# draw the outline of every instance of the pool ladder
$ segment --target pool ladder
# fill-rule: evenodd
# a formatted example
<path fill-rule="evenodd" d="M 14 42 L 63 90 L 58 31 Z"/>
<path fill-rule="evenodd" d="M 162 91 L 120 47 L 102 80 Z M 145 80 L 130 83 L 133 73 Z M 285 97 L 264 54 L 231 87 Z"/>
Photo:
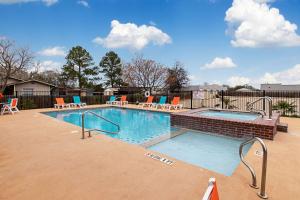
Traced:
<path fill-rule="evenodd" d="M 268 108 L 268 114 L 269 119 L 272 119 L 272 98 L 267 96 L 263 97 L 262 97 L 252 102 L 248 102 L 246 106 L 247 111 L 258 112 L 262 113 L 261 112 L 266 116 L 266 109 L 264 105 L 264 109 L 259 110 L 254 108 L 254 104 L 256 104 L 258 102 L 263 100 L 263 101 L 267 100 L 269 105 Z"/>
<path fill-rule="evenodd" d="M 262 147 L 263 151 L 262 173 L 261 178 L 261 186 L 260 191 L 258 194 L 259 197 L 263 199 L 267 199 L 268 197 L 266 193 L 266 181 L 267 163 L 267 148 L 265 144 L 262 139 L 258 137 L 253 137 L 255 138 L 251 138 L 242 143 L 241 144 L 239 148 L 239 154 L 240 158 L 243 163 L 249 170 L 252 176 L 252 184 L 251 182 L 250 186 L 256 189 L 258 189 L 256 178 L 256 174 L 254 170 L 244 159 L 243 151 L 243 147 L 248 144 L 258 141 Z"/>
<path fill-rule="evenodd" d="M 85 132 L 88 132 L 88 137 L 91 137 L 91 131 L 99 131 L 113 134 L 117 134 L 120 130 L 120 126 L 117 124 L 111 121 L 96 113 L 88 110 L 84 112 L 81 115 L 82 123 L 82 139 L 85 139 Z M 97 129 L 93 129 L 85 130 L 85 118 L 86 114 L 91 114 L 112 124 L 117 127 L 117 131 L 115 132 L 108 131 Z"/>

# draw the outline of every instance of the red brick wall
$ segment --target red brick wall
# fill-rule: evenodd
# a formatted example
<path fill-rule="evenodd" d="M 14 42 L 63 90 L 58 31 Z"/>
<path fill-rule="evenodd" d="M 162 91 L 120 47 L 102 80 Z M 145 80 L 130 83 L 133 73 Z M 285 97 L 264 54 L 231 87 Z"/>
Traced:
<path fill-rule="evenodd" d="M 251 136 L 253 135 L 260 138 L 273 140 L 275 135 L 277 131 L 276 129 L 276 125 L 270 125 L 255 123 L 236 121 L 221 119 L 217 119 L 207 118 L 196 116 L 189 116 L 178 114 L 171 114 L 171 126 L 179 126 L 184 128 L 208 132 L 229 136 L 235 137 L 239 137 Z"/>

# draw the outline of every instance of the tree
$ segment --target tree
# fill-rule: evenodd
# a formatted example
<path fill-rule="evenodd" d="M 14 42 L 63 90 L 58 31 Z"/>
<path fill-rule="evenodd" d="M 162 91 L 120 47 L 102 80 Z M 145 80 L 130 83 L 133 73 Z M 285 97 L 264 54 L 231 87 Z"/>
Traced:
<path fill-rule="evenodd" d="M 99 65 L 101 71 L 99 72 L 103 73 L 107 80 L 106 79 L 105 85 L 108 86 L 112 87 L 112 88 L 116 86 L 120 86 L 123 84 L 122 77 L 122 65 L 121 60 L 118 55 L 115 52 L 111 51 L 109 52 L 107 52 L 100 62 Z"/>
<path fill-rule="evenodd" d="M 62 76 L 68 82 L 72 81 L 77 83 L 80 89 L 84 87 L 87 87 L 91 84 L 89 83 L 100 79 L 97 77 L 98 73 L 98 68 L 97 66 L 93 66 L 94 64 L 93 59 L 89 52 L 80 46 L 76 46 L 71 49 L 66 57 L 67 62 L 66 63 L 63 67 L 63 71 Z"/>
<path fill-rule="evenodd" d="M 138 56 L 132 60 L 131 63 L 126 64 L 126 65 L 123 70 L 124 75 L 123 76 L 125 82 L 129 84 L 129 86 L 140 87 L 141 87 L 145 90 L 150 90 L 150 92 L 153 90 L 160 88 L 164 88 L 165 86 L 165 82 L 167 75 L 167 68 L 161 64 L 158 63 L 152 60 L 145 59 L 141 56 Z"/>
<path fill-rule="evenodd" d="M 296 112 L 296 107 L 295 102 L 290 103 L 286 101 L 279 101 L 278 103 L 273 106 L 273 110 L 279 110 L 281 111 L 283 116 L 286 116 L 287 113 L 292 113 L 292 114 Z"/>
<path fill-rule="evenodd" d="M 0 92 L 4 91 L 7 85 L 7 82 L 10 77 L 14 76 L 28 68 L 31 63 L 32 63 L 33 57 L 29 49 L 25 48 L 19 48 L 12 42 L 8 40 L 4 39 L 0 41 Z"/>
<path fill-rule="evenodd" d="M 183 87 L 187 85 L 189 82 L 188 74 L 186 70 L 184 68 L 183 64 L 177 61 L 174 65 L 173 67 L 168 69 L 168 73 L 166 81 L 166 85 L 167 85 L 170 91 L 174 91 L 179 90 Z"/>

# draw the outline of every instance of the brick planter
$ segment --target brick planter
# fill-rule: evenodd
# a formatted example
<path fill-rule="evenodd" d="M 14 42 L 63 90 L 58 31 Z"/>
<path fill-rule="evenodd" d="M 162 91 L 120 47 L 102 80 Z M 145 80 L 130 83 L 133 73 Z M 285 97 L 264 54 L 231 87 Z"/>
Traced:
<path fill-rule="evenodd" d="M 197 130 L 207 132 L 223 135 L 235 137 L 250 137 L 254 136 L 259 137 L 265 139 L 273 140 L 277 132 L 277 128 L 276 126 L 279 121 L 279 114 L 274 113 L 272 120 L 261 119 L 261 117 L 251 121 L 235 120 L 216 117 L 210 117 L 199 115 L 199 112 L 210 110 L 208 109 L 198 109 L 192 110 L 186 112 L 174 113 L 171 114 L 171 126 L 177 126 L 189 129 Z M 224 111 L 227 112 L 233 112 L 231 111 Z"/>

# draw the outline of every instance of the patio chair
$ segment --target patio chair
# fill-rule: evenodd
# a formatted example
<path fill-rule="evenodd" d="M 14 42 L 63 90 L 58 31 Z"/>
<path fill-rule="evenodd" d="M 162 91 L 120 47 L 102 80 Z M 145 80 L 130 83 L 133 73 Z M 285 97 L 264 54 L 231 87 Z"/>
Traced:
<path fill-rule="evenodd" d="M 140 104 L 138 105 L 143 107 L 146 106 L 151 107 L 153 103 L 153 98 L 155 97 L 151 96 L 148 96 L 147 101 L 142 103 L 138 103 Z"/>
<path fill-rule="evenodd" d="M 1 110 L 1 115 L 6 114 L 4 113 L 9 113 L 13 114 L 20 111 L 19 110 L 17 107 L 18 103 L 18 98 L 14 98 L 12 99 L 11 99 L 9 104 L 4 104 Z"/>
<path fill-rule="evenodd" d="M 74 105 L 80 107 L 84 107 L 88 105 L 86 103 L 82 103 L 80 97 L 78 96 L 73 96 L 73 103 Z"/>
<path fill-rule="evenodd" d="M 171 103 L 172 104 L 167 104 L 166 103 L 165 108 L 168 108 L 170 111 L 172 107 L 174 110 L 181 109 L 182 109 L 183 105 L 181 104 L 180 103 L 180 97 L 174 97 Z"/>
<path fill-rule="evenodd" d="M 110 96 L 110 97 L 109 101 L 106 101 L 106 104 L 109 104 L 114 105 L 112 104 L 116 101 L 116 97 L 114 95 Z"/>
<path fill-rule="evenodd" d="M 71 107 L 71 104 L 67 103 L 65 103 L 63 98 L 56 98 L 56 104 L 54 104 L 54 108 L 58 108 L 56 109 L 62 108 L 66 108 L 64 107 L 69 108 Z"/>
<path fill-rule="evenodd" d="M 114 101 L 113 104 L 117 104 L 122 105 L 128 104 L 127 97 L 128 96 L 125 95 L 121 96 L 121 97 L 119 101 Z"/>
<path fill-rule="evenodd" d="M 161 95 L 160 100 L 158 103 L 154 103 L 151 105 L 157 109 L 159 108 L 159 107 L 163 109 L 164 108 L 166 104 L 167 98 L 166 96 L 162 96 Z"/>

